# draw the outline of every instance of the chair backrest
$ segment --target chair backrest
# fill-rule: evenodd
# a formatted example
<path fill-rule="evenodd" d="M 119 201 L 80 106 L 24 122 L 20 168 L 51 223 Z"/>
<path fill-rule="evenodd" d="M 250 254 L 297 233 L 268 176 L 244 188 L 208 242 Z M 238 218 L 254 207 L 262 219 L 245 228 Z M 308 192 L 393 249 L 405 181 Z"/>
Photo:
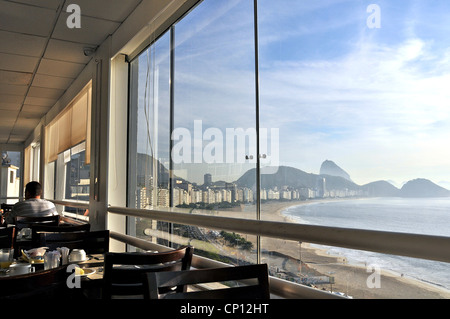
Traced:
<path fill-rule="evenodd" d="M 38 225 L 57 226 L 59 224 L 60 220 L 60 215 L 53 215 L 49 216 L 16 216 L 15 219 L 15 225 L 17 229 L 27 228 L 31 228 Z"/>
<path fill-rule="evenodd" d="M 66 271 L 68 266 L 64 266 L 62 267 L 21 275 L 0 277 L 0 299 L 29 299 L 34 301 L 38 299 L 62 299 L 67 298 L 69 291 L 66 282 L 68 275 Z"/>
<path fill-rule="evenodd" d="M 156 253 L 109 253 L 105 254 L 105 260 L 103 282 L 103 299 L 120 298 L 130 296 L 143 298 L 145 293 L 143 281 L 143 274 L 150 272 L 157 272 L 179 270 L 185 270 L 190 269 L 193 252 L 193 247 L 185 246 L 172 251 Z"/>
<path fill-rule="evenodd" d="M 155 299 L 270 299 L 268 269 L 266 264 L 257 264 L 242 266 L 217 268 L 182 271 L 154 273 L 147 273 L 144 281 L 146 285 L 146 298 Z M 195 285 L 209 283 L 216 283 L 211 289 L 203 290 L 199 290 L 187 289 L 189 285 Z M 167 294 L 162 291 L 169 287 L 178 287 Z M 229 286 L 231 281 L 239 281 L 238 286 Z M 223 282 L 227 284 L 217 284 Z"/>
<path fill-rule="evenodd" d="M 14 246 L 15 232 L 15 227 L 1 227 L 0 230 L 0 248 L 13 248 Z"/>
<path fill-rule="evenodd" d="M 40 247 L 47 247 L 51 250 L 54 250 L 59 247 L 66 247 L 70 249 L 84 249 L 87 254 L 98 254 L 107 253 L 109 250 L 109 243 L 110 239 L 109 234 L 109 230 L 103 230 L 101 231 L 68 232 L 42 233 L 37 233 L 34 244 Z"/>
<path fill-rule="evenodd" d="M 83 224 L 72 225 L 68 224 L 61 224 L 57 226 L 37 225 L 31 227 L 32 231 L 32 238 L 33 246 L 40 245 L 40 233 L 57 233 L 80 232 L 89 232 L 91 226 L 88 222 Z"/>

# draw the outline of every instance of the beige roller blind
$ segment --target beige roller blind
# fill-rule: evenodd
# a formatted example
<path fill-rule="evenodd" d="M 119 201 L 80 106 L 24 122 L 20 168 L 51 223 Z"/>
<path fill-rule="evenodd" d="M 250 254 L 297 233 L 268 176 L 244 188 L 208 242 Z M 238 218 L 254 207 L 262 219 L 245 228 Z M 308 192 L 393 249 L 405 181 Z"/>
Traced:
<path fill-rule="evenodd" d="M 46 161 L 49 162 L 55 161 L 57 159 L 58 151 L 57 153 L 58 141 L 58 137 L 57 122 L 54 122 L 46 127 Z"/>
<path fill-rule="evenodd" d="M 58 141 L 57 154 L 58 154 L 68 149 L 72 146 L 71 141 L 71 134 L 72 128 L 71 130 L 72 122 L 72 108 L 69 108 L 60 116 L 56 124 L 57 125 L 58 133 Z"/>
<path fill-rule="evenodd" d="M 87 90 L 87 110 L 86 131 L 86 149 L 85 162 L 86 164 L 90 164 L 91 146 L 91 113 L 92 93 L 92 87 L 90 84 Z"/>
<path fill-rule="evenodd" d="M 24 149 L 24 185 L 31 181 L 31 169 L 32 165 L 31 160 L 31 145 Z"/>
<path fill-rule="evenodd" d="M 80 143 L 86 139 L 87 131 L 87 121 L 88 101 L 88 93 L 84 94 L 72 104 L 72 112 L 71 135 L 71 144 L 72 146 Z"/>
<path fill-rule="evenodd" d="M 91 83 L 89 83 L 65 109 L 46 127 L 47 154 L 46 159 L 48 163 L 56 160 L 59 153 L 61 153 L 78 144 L 86 140 L 86 163 L 89 164 L 90 154 L 90 125 Z"/>

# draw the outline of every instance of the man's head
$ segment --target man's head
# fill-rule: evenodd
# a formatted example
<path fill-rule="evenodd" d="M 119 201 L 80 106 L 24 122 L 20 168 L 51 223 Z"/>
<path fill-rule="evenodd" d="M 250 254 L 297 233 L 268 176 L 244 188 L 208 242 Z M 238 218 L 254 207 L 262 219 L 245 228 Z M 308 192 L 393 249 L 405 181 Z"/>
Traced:
<path fill-rule="evenodd" d="M 42 188 L 41 184 L 35 181 L 34 181 L 27 183 L 25 190 L 25 199 L 36 198 L 40 198 L 42 194 Z"/>

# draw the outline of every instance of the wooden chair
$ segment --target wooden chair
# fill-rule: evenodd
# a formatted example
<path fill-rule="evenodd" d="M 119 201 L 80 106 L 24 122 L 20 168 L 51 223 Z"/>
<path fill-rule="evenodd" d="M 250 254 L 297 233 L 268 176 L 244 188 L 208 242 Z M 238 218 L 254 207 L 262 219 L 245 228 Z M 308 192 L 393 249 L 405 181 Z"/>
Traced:
<path fill-rule="evenodd" d="M 4 227 L 0 228 L 0 248 L 14 248 L 15 231 L 15 227 Z"/>
<path fill-rule="evenodd" d="M 103 283 L 103 299 L 122 298 L 143 298 L 144 294 L 143 274 L 150 271 L 155 272 L 178 270 L 185 270 L 190 269 L 193 252 L 193 247 L 185 246 L 175 250 L 166 252 L 154 253 L 109 253 L 105 254 L 105 261 Z"/>
<path fill-rule="evenodd" d="M 41 233 L 37 233 L 35 240 L 33 244 L 37 247 L 49 247 L 49 250 L 54 250 L 59 247 L 66 247 L 70 249 L 84 249 L 87 254 L 101 254 L 109 252 L 109 230 L 103 230 L 101 231 L 95 231 L 69 232 Z"/>
<path fill-rule="evenodd" d="M 66 281 L 69 274 L 66 272 L 67 266 L 40 271 L 23 275 L 10 276 L 0 277 L 0 300 L 5 299 L 24 299 L 32 301 L 43 300 L 65 299 L 69 294 L 69 289 L 67 286 Z"/>
<path fill-rule="evenodd" d="M 151 299 L 269 299 L 270 297 L 268 278 L 268 269 L 266 264 L 253 265 L 230 267 L 216 268 L 196 270 L 154 273 L 147 273 L 144 281 L 146 289 L 145 297 Z M 188 290 L 187 286 L 216 282 L 221 282 L 240 281 L 245 279 L 245 282 L 237 286 L 229 287 L 225 284 L 214 287 L 216 289 L 196 290 Z M 177 287 L 173 292 L 165 293 L 161 290 L 169 287 Z M 246 281 L 251 278 L 252 284 Z"/>
<path fill-rule="evenodd" d="M 52 215 L 50 216 L 16 216 L 15 219 L 15 225 L 18 230 L 22 229 L 23 228 L 31 228 L 34 226 L 41 225 L 52 226 L 56 226 L 59 224 L 60 220 L 60 215 Z"/>
<path fill-rule="evenodd" d="M 75 232 L 89 232 L 91 227 L 89 223 L 82 224 L 73 225 L 67 224 L 61 224 L 57 226 L 37 225 L 31 227 L 32 233 L 32 246 L 37 247 L 40 245 L 41 240 L 40 235 L 41 233 L 52 234 L 64 233 Z"/>

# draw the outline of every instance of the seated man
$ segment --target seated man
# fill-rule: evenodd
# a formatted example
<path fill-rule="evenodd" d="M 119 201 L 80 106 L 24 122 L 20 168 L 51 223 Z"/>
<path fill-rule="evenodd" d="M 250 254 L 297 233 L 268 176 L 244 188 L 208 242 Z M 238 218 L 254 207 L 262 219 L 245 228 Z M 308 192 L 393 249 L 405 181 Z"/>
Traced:
<path fill-rule="evenodd" d="M 12 210 L 6 217 L 6 224 L 14 224 L 16 216 L 37 216 L 35 217 L 58 215 L 55 205 L 51 202 L 40 198 L 42 194 L 42 187 L 40 183 L 34 181 L 27 184 L 25 190 L 25 200 L 17 203 L 13 206 Z"/>

